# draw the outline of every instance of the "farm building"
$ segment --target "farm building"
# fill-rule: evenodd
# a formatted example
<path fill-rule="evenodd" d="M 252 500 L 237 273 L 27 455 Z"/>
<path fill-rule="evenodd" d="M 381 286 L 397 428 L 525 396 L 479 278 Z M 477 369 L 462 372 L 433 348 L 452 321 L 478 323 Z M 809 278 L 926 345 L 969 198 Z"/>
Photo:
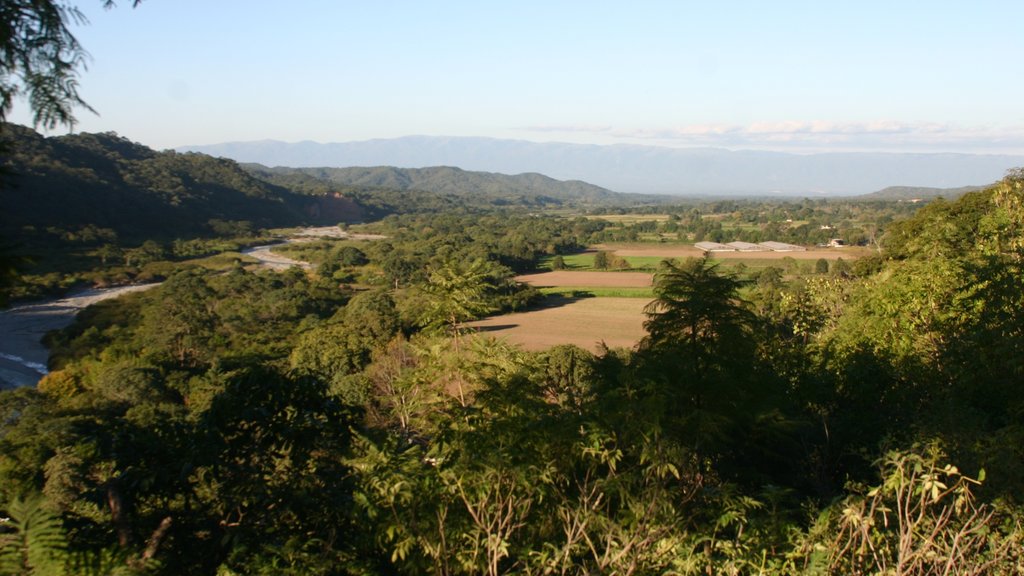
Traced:
<path fill-rule="evenodd" d="M 737 242 L 731 242 L 726 245 L 729 246 L 736 250 L 743 252 L 764 251 L 770 250 L 771 249 L 763 245 L 753 244 L 754 243 L 735 241 Z"/>
<path fill-rule="evenodd" d="M 806 251 L 805 247 L 796 245 L 772 241 L 761 242 L 759 246 L 760 246 L 766 249 L 778 252 L 797 251 Z"/>
<path fill-rule="evenodd" d="M 737 250 L 734 247 L 716 242 L 698 242 L 693 245 L 697 248 L 706 252 L 712 252 L 733 251 Z"/>

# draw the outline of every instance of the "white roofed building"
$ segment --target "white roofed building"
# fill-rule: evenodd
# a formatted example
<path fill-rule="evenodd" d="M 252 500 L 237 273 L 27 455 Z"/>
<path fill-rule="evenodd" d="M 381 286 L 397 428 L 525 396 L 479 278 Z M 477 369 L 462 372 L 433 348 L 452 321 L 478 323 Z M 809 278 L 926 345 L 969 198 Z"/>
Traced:
<path fill-rule="evenodd" d="M 746 242 L 735 241 L 737 242 L 731 242 L 726 244 L 736 250 L 744 252 L 762 251 L 766 251 L 770 249 L 762 245 Z"/>
<path fill-rule="evenodd" d="M 760 245 L 764 249 L 780 252 L 806 251 L 806 248 L 802 246 L 779 242 L 771 241 L 761 242 Z"/>
<path fill-rule="evenodd" d="M 716 252 L 735 251 L 736 249 L 731 246 L 715 242 L 706 242 L 699 242 L 695 243 L 695 247 L 706 252 Z"/>

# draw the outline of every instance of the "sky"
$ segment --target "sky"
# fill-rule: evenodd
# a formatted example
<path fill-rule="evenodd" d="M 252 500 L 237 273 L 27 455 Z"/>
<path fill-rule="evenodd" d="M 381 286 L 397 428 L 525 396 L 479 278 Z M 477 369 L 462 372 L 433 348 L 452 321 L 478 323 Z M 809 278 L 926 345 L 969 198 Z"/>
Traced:
<path fill-rule="evenodd" d="M 130 0 L 104 11 L 101 0 L 77 1 L 90 22 L 72 29 L 92 58 L 80 78 L 80 94 L 99 114 L 79 109 L 77 132 L 111 131 L 157 149 L 250 140 L 342 142 L 415 135 L 492 137 L 534 141 L 773 150 L 797 152 L 854 151 L 1024 153 L 1024 33 L 1024 1 L 816 0 L 535 1 L 297 0 L 291 2 L 242 0 L 146 0 L 133 10 Z M 24 103 L 17 103 L 10 120 L 29 125 L 31 117 Z"/>

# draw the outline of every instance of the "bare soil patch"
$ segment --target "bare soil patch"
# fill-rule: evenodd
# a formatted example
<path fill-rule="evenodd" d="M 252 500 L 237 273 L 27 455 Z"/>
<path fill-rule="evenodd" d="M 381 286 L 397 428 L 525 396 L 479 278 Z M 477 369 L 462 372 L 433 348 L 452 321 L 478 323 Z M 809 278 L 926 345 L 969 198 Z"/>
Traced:
<path fill-rule="evenodd" d="M 519 313 L 508 314 L 473 322 L 469 326 L 479 329 L 481 333 L 503 338 L 528 350 L 544 350 L 559 344 L 574 344 L 597 353 L 604 344 L 611 348 L 634 346 L 646 333 L 643 328 L 643 308 L 649 301 L 638 298 L 584 298 L 560 306 Z"/>
<path fill-rule="evenodd" d="M 543 273 L 531 274 L 518 276 L 516 279 L 521 282 L 525 282 L 537 287 L 611 287 L 618 288 L 635 287 L 639 288 L 652 286 L 652 274 L 639 272 L 610 272 L 588 271 L 553 271 Z"/>

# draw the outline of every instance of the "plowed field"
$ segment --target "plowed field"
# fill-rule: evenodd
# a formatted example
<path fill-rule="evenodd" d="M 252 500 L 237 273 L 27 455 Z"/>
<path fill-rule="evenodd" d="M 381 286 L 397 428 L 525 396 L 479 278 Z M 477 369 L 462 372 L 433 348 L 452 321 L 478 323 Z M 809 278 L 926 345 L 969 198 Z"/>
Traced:
<path fill-rule="evenodd" d="M 470 323 L 484 333 L 506 338 L 528 350 L 543 350 L 559 344 L 574 344 L 595 352 L 599 350 L 602 342 L 611 348 L 620 347 L 633 347 L 645 334 L 642 324 L 644 319 L 642 311 L 648 301 L 641 298 L 584 298 L 570 301 L 565 304 L 527 312 L 509 314 Z"/>

